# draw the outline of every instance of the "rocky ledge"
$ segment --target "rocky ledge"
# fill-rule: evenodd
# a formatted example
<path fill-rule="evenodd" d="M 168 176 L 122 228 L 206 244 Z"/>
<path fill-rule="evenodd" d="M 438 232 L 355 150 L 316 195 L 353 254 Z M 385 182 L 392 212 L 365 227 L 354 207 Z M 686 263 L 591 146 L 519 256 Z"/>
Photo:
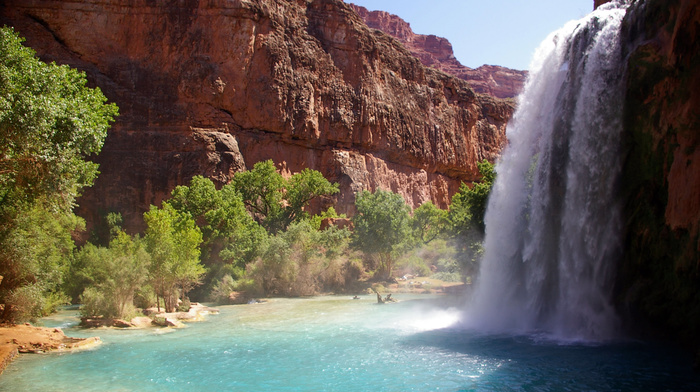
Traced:
<path fill-rule="evenodd" d="M 144 328 L 156 326 L 159 327 L 168 327 L 181 328 L 185 326 L 182 322 L 190 322 L 203 321 L 206 315 L 219 313 L 218 309 L 208 307 L 199 303 L 192 303 L 188 312 L 161 312 L 160 309 L 153 308 L 145 309 L 144 312 L 145 316 L 135 317 L 130 320 L 118 319 L 119 318 L 87 317 L 81 318 L 80 326 L 84 328 L 99 328 L 103 327 L 110 328 Z"/>
<path fill-rule="evenodd" d="M 100 337 L 80 338 L 74 338 L 66 336 L 60 328 L 48 328 L 36 327 L 29 324 L 22 325 L 10 325 L 0 327 L 0 372 L 20 353 L 43 353 L 55 351 L 64 351 L 91 348 L 101 344 Z"/>

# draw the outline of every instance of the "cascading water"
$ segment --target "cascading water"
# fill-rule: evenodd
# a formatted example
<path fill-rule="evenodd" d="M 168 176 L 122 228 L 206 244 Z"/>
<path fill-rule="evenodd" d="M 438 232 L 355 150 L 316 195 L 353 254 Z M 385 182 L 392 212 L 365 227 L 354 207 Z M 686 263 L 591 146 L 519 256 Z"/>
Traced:
<path fill-rule="evenodd" d="M 610 299 L 616 263 L 621 251 L 621 216 L 617 194 L 621 163 L 620 145 L 623 77 L 623 65 L 620 28 L 627 6 L 626 1 L 615 1 L 601 7 L 583 19 L 571 22 L 547 38 L 536 51 L 529 77 L 512 122 L 507 129 L 508 145 L 497 167 L 498 176 L 491 195 L 486 216 L 485 254 L 473 301 L 465 320 L 470 325 L 486 331 L 523 333 L 542 332 L 564 340 L 602 341 L 615 337 L 619 325 Z"/>

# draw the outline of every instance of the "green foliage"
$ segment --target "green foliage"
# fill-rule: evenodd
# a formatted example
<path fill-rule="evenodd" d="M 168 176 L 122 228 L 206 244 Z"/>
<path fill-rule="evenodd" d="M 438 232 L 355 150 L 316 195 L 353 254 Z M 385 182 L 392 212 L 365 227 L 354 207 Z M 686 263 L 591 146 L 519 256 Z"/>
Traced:
<path fill-rule="evenodd" d="M 209 211 L 204 215 L 209 225 L 204 228 L 207 235 L 207 243 L 214 249 L 221 249 L 218 256 L 226 262 L 242 268 L 257 256 L 261 244 L 267 236 L 266 232 L 246 211 L 241 195 L 232 184 L 227 184 L 219 192 L 221 203 L 219 208 Z"/>
<path fill-rule="evenodd" d="M 357 212 L 353 220 L 355 228 L 353 242 L 355 246 L 374 257 L 378 268 L 376 277 L 387 279 L 391 276 L 395 254 L 410 237 L 409 223 L 410 219 L 410 209 L 401 195 L 380 189 L 375 192 L 363 191 L 357 194 L 355 203 Z"/>
<path fill-rule="evenodd" d="M 30 48 L 22 46 L 22 39 L 9 27 L 0 28 L 0 213 L 6 214 L 19 204 L 30 203 L 39 200 L 53 207 L 69 210 L 82 187 L 91 185 L 97 174 L 97 164 L 87 161 L 85 157 L 100 151 L 110 123 L 117 114 L 117 107 L 113 104 L 105 105 L 106 99 L 99 89 L 87 88 L 85 74 L 66 66 L 42 63 Z"/>
<path fill-rule="evenodd" d="M 287 230 L 269 238 L 259 259 L 254 263 L 250 263 L 246 276 L 255 281 L 255 287 L 260 287 L 263 293 L 267 295 L 280 295 L 291 296 L 312 295 L 324 289 L 337 288 L 345 283 L 349 276 L 355 272 L 345 267 L 350 267 L 344 258 L 340 257 L 348 247 L 350 239 L 350 233 L 344 229 L 331 228 L 321 231 L 314 228 L 310 221 L 303 220 L 296 223 L 292 223 Z"/>
<path fill-rule="evenodd" d="M 450 209 L 448 217 L 454 234 L 458 236 L 466 236 L 471 230 L 476 229 L 481 233 L 485 232 L 484 218 L 490 192 L 496 176 L 494 165 L 485 160 L 477 164 L 482 177 L 480 182 L 476 183 L 470 188 L 462 182 L 459 192 L 454 195 L 451 201 Z"/>
<path fill-rule="evenodd" d="M 178 186 L 173 190 L 171 199 L 167 202 L 179 213 L 186 214 L 193 218 L 202 231 L 203 236 L 202 257 L 210 265 L 221 261 L 241 267 L 254 259 L 257 255 L 258 248 L 266 235 L 264 229 L 257 224 L 247 212 L 240 192 L 231 184 L 226 185 L 217 191 L 212 181 L 201 176 L 195 176 L 191 181 L 189 186 Z"/>
<path fill-rule="evenodd" d="M 236 189 L 240 191 L 245 205 L 251 212 L 256 220 L 270 232 L 275 233 L 282 228 L 282 216 L 285 180 L 277 171 L 271 159 L 267 161 L 259 162 L 255 164 L 253 170 L 246 171 L 238 173 L 234 176 L 233 183 Z"/>
<path fill-rule="evenodd" d="M 414 237 L 423 244 L 426 244 L 436 239 L 446 231 L 448 222 L 448 212 L 437 207 L 429 200 L 414 210 L 411 225 Z"/>
<path fill-rule="evenodd" d="M 432 272 L 425 259 L 414 253 L 405 256 L 398 259 L 396 263 L 396 269 L 401 272 L 398 273 L 401 275 L 409 274 L 419 276 L 430 276 Z"/>
<path fill-rule="evenodd" d="M 244 203 L 257 221 L 269 232 L 273 234 L 286 229 L 291 223 L 299 221 L 307 217 L 303 210 L 313 198 L 334 194 L 338 192 L 338 184 L 332 184 L 322 176 L 320 172 L 306 168 L 301 172 L 293 175 L 289 180 L 285 180 L 277 171 L 272 160 L 255 163 L 253 170 L 238 173 L 234 176 L 233 183 L 235 187 L 241 194 Z"/>
<path fill-rule="evenodd" d="M 134 312 L 134 298 L 137 291 L 147 280 L 150 257 L 140 239 L 134 240 L 123 231 L 118 231 L 107 248 L 94 246 L 88 242 L 76 255 L 73 267 L 73 275 L 76 282 L 73 287 L 75 291 L 83 291 L 80 295 L 80 301 L 83 305 L 81 312 L 83 316 L 90 317 L 101 316 L 111 318 L 124 318 Z"/>
<path fill-rule="evenodd" d="M 307 206 L 310 201 L 318 197 L 335 194 L 339 191 L 338 184 L 332 184 L 318 171 L 305 168 L 300 172 L 295 174 L 287 181 L 285 198 L 288 204 L 284 209 L 284 219 L 283 223 L 285 227 L 292 223 L 303 219 L 308 218 L 308 214 L 304 213 L 303 208 Z"/>
<path fill-rule="evenodd" d="M 151 206 L 150 210 L 143 215 L 147 227 L 144 239 L 147 250 L 151 257 L 150 272 L 150 282 L 158 297 L 163 298 L 166 310 L 174 310 L 178 298 L 186 293 L 199 283 L 200 278 L 206 270 L 199 262 L 200 251 L 199 247 L 202 241 L 202 233 L 189 215 L 179 213 L 165 201 L 162 208 Z"/>
<path fill-rule="evenodd" d="M 432 278 L 446 282 L 458 282 L 462 281 L 462 276 L 460 273 L 454 272 L 438 272 L 434 274 L 433 273 Z"/>
<path fill-rule="evenodd" d="M 229 297 L 231 292 L 236 291 L 236 283 L 233 277 L 227 274 L 223 276 L 221 280 L 217 281 L 214 285 L 212 290 L 210 294 L 210 299 L 216 303 L 225 304 L 229 301 Z"/>
<path fill-rule="evenodd" d="M 343 214 L 337 214 L 336 210 L 331 206 L 325 211 L 319 214 L 310 217 L 310 221 L 312 225 L 315 229 L 320 230 L 321 226 L 323 220 L 327 218 L 340 218 L 345 219 L 347 215 Z"/>
<path fill-rule="evenodd" d="M 66 301 L 62 293 L 61 286 L 69 264 L 69 260 L 74 246 L 71 236 L 72 231 L 83 227 L 83 221 L 71 213 L 51 212 L 39 206 L 27 210 L 15 219 L 12 227 L 2 233 L 0 255 L 0 274 L 3 278 L 0 287 L 0 302 L 6 305 L 1 319 L 9 321 L 21 321 L 43 316 L 54 307 Z"/>
<path fill-rule="evenodd" d="M 85 74 L 69 67 L 43 63 L 35 55 L 34 51 L 22 45 L 23 40 L 11 28 L 3 27 L 0 31 L 0 275 L 4 277 L 0 283 L 0 302 L 4 304 L 2 319 L 9 321 L 20 321 L 36 317 L 62 302 L 60 287 L 73 246 L 69 233 L 81 224 L 70 211 L 82 187 L 91 185 L 97 174 L 97 164 L 87 161 L 86 157 L 100 151 L 110 123 L 117 114 L 116 105 L 105 105 L 106 99 L 99 89 L 87 88 Z"/>
<path fill-rule="evenodd" d="M 460 187 L 460 191 L 453 196 L 448 215 L 449 224 L 453 235 L 457 242 L 458 253 L 457 257 L 462 273 L 465 278 L 474 274 L 478 271 L 480 259 L 483 252 L 481 243 L 485 230 L 484 218 L 488 202 L 488 198 L 496 176 L 494 165 L 485 160 L 477 164 L 482 177 L 481 182 L 474 184 L 470 189 L 464 182 Z"/>
<path fill-rule="evenodd" d="M 222 199 L 213 182 L 209 179 L 200 176 L 196 176 L 191 179 L 189 186 L 177 186 L 171 193 L 171 198 L 167 201 L 176 211 L 189 213 L 198 225 L 204 226 L 205 214 L 221 207 Z"/>

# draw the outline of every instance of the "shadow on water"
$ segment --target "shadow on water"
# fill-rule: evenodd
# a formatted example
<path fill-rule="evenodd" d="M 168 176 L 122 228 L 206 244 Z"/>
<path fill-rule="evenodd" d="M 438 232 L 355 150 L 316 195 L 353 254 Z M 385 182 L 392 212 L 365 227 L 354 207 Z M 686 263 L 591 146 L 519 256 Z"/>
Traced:
<path fill-rule="evenodd" d="M 489 335 L 456 327 L 451 327 L 417 333 L 404 338 L 401 343 L 407 350 L 437 350 L 444 354 L 460 355 L 478 362 L 489 363 L 493 365 L 479 377 L 474 377 L 459 391 L 505 390 L 534 391 L 700 391 L 700 374 L 693 372 L 691 357 L 683 352 L 661 344 L 631 341 L 599 345 L 562 343 L 540 336 Z"/>

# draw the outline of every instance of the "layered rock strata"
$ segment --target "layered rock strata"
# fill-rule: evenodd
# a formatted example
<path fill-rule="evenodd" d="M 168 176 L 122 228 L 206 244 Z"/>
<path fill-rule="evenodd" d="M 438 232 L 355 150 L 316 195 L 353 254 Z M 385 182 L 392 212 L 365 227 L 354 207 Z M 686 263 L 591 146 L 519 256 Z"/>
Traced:
<path fill-rule="evenodd" d="M 495 65 L 484 65 L 474 69 L 462 65 L 455 57 L 451 43 L 445 38 L 429 35 L 415 34 L 409 24 L 398 16 L 382 11 L 370 11 L 361 6 L 350 5 L 369 27 L 378 29 L 396 38 L 425 65 L 442 71 L 467 81 L 475 91 L 501 98 L 512 98 L 517 96 L 522 90 L 527 75 L 526 71 L 515 70 Z"/>
<path fill-rule="evenodd" d="M 401 193 L 412 207 L 429 200 L 444 208 L 462 181 L 470 182 L 478 178 L 477 161 L 496 158 L 505 142 L 505 126 L 513 111 L 513 104 L 473 92 L 467 82 L 422 65 L 399 41 L 366 25 L 351 8 L 339 0 L 224 0 L 163 2 L 103 0 L 6 0 L 0 9 L 1 22 L 15 27 L 42 59 L 70 65 L 86 71 L 89 81 L 120 107 L 120 115 L 109 134 L 101 154 L 94 159 L 101 164 L 99 180 L 80 199 L 79 213 L 93 223 L 105 212 L 118 211 L 124 215 L 125 225 L 134 231 L 141 229 L 141 213 L 168 196 L 171 190 L 199 173 L 225 184 L 238 171 L 251 167 L 259 160 L 272 159 L 287 175 L 307 167 L 321 171 L 327 178 L 341 185 L 336 208 L 340 213 L 352 213 L 355 191 L 382 188 Z"/>

